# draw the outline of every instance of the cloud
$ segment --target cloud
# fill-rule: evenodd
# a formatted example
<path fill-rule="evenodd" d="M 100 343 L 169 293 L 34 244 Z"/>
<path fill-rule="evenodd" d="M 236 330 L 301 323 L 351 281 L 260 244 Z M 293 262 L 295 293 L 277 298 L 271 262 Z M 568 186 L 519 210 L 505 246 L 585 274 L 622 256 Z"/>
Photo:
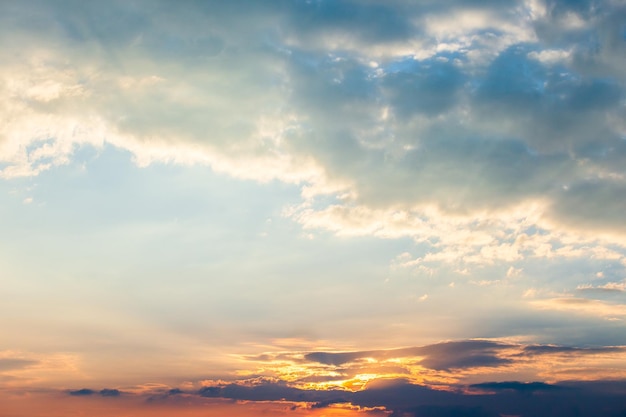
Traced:
<path fill-rule="evenodd" d="M 534 301 L 530 303 L 540 309 L 549 310 L 565 311 L 576 314 L 587 314 L 600 317 L 611 320 L 622 320 L 626 315 L 626 305 L 618 303 L 595 300 L 586 298 L 568 297 L 563 298 L 556 298 Z"/>
<path fill-rule="evenodd" d="M 560 386 L 537 382 L 524 383 L 516 381 L 510 381 L 506 382 L 490 382 L 470 385 L 470 388 L 488 391 L 496 391 L 507 390 L 519 392 L 528 392 L 545 391 L 558 389 L 562 388 Z"/>
<path fill-rule="evenodd" d="M 398 0 L 383 3 L 345 1 L 195 2 L 182 9 L 160 2 L 77 4 L 67 9 L 60 3 L 2 4 L 0 31 L 13 40 L 0 54 L 0 176 L 7 180 L 38 175 L 77 160 L 82 149 L 115 147 L 127 152 L 138 167 L 161 163 L 210 166 L 215 171 L 260 182 L 279 180 L 299 187 L 303 198 L 283 213 L 312 235 L 323 230 L 341 236 L 373 236 L 386 239 L 411 239 L 415 244 L 392 262 L 393 271 L 426 272 L 435 277 L 492 268 L 480 282 L 499 282 L 505 287 L 518 278 L 505 272 L 523 269 L 528 276 L 534 261 L 625 263 L 624 194 L 625 118 L 623 4 L 612 1 L 595 8 L 591 2 L 528 1 L 412 2 Z M 432 371 L 481 363 L 486 366 L 506 365 L 496 354 L 478 355 L 457 359 L 434 357 L 422 360 Z M 558 271 L 565 288 L 575 288 L 585 281 Z M 428 304 L 438 296 L 431 288 L 421 288 L 417 294 L 428 294 Z M 555 310 L 567 312 L 567 302 L 547 303 Z M 584 312 L 598 316 L 598 308 L 587 302 Z"/>
<path fill-rule="evenodd" d="M 39 362 L 35 360 L 15 358 L 0 358 L 0 372 L 26 368 L 38 364 Z"/>
<path fill-rule="evenodd" d="M 533 354 L 562 354 L 575 356 L 582 355 L 596 355 L 626 352 L 626 348 L 621 346 L 593 347 L 584 348 L 571 346 L 541 345 L 530 345 L 524 347 L 524 353 Z"/>
<path fill-rule="evenodd" d="M 622 363 L 626 349 L 622 346 L 581 347 L 573 345 L 522 344 L 503 341 L 483 340 L 459 340 L 428 345 L 393 349 L 338 352 L 327 351 L 266 353 L 260 357 L 251 357 L 246 360 L 258 367 L 257 375 L 277 381 L 284 381 L 289 387 L 303 389 L 328 389 L 356 391 L 384 386 L 384 381 L 405 381 L 402 383 L 442 387 L 478 383 L 496 375 L 505 381 L 520 378 L 530 378 L 550 382 L 572 378 L 571 373 L 591 379 L 626 378 L 626 370 Z M 216 395 L 222 391 L 215 388 L 206 388 Z"/>
<path fill-rule="evenodd" d="M 444 113 L 458 102 L 457 96 L 466 80 L 464 75 L 454 63 L 447 59 L 443 60 L 430 59 L 419 62 L 414 60 L 399 63 L 402 69 L 385 75 L 382 79 L 381 86 L 383 97 L 390 103 L 391 111 L 402 120 L 410 119 L 414 115 L 424 115 L 433 116 Z"/>
<path fill-rule="evenodd" d="M 86 388 L 81 389 L 68 391 L 69 396 L 89 396 L 98 394 L 103 397 L 118 397 L 123 393 L 117 389 L 111 389 L 105 388 L 98 391 L 92 389 Z"/>
<path fill-rule="evenodd" d="M 103 389 L 98 393 L 102 396 L 107 397 L 117 397 L 121 395 L 121 393 L 119 390 L 115 389 Z"/>
<path fill-rule="evenodd" d="M 311 411 L 345 406 L 359 412 L 387 411 L 393 415 L 469 415 L 525 415 L 548 416 L 556 410 L 563 416 L 589 415 L 610 416 L 626 408 L 626 403 L 623 396 L 626 373 L 624 366 L 625 346 L 606 346 L 588 347 L 515 343 L 508 341 L 480 340 L 460 340 L 421 346 L 382 350 L 369 350 L 345 352 L 317 351 L 283 351 L 247 357 L 248 361 L 258 363 L 264 372 L 249 378 L 236 377 L 226 380 L 189 382 L 184 390 L 156 384 L 124 393 L 116 389 L 97 390 L 86 388 L 66 392 L 69 396 L 107 399 L 124 395 L 124 401 L 144 400 L 146 404 L 158 403 L 160 407 L 175 407 L 201 404 L 203 400 L 235 400 L 249 405 L 281 402 L 291 407 Z M 332 371 L 343 378 L 343 384 L 333 384 L 334 378 L 314 382 L 300 380 L 298 373 L 307 367 L 314 371 Z M 564 382 L 554 378 L 575 375 L 583 369 L 587 369 L 581 374 L 592 379 L 586 382 L 570 377 Z M 409 371 L 401 375 L 397 370 L 386 373 L 392 363 Z M 603 367 L 609 370 L 621 369 L 621 373 L 597 373 Z M 273 373 L 273 369 L 285 371 Z"/>
<path fill-rule="evenodd" d="M 590 317 L 618 321 L 625 316 L 623 304 L 583 297 L 624 292 L 618 280 L 588 284 L 587 266 L 614 267 L 617 276 L 626 264 L 625 189 L 626 136 L 624 2 L 540 0 L 514 1 L 290 1 L 191 2 L 181 9 L 166 2 L 4 2 L 0 7 L 0 36 L 11 40 L 0 53 L 0 176 L 7 182 L 40 175 L 77 161 L 85 149 L 105 150 L 114 147 L 127 153 L 139 168 L 153 164 L 204 165 L 229 176 L 263 182 L 280 181 L 298 186 L 302 198 L 283 213 L 313 236 L 322 230 L 338 235 L 412 241 L 391 264 L 392 273 L 424 271 L 435 278 L 481 270 L 477 283 L 497 283 L 512 294 L 541 286 L 578 289 L 580 297 L 537 291 L 537 297 L 523 301 L 547 317 L 554 311 L 582 320 Z M 589 373 L 601 354 L 620 359 L 621 350 L 545 346 L 532 348 L 509 342 L 475 340 L 387 350 L 290 352 L 256 360 L 267 366 L 258 372 L 285 379 L 283 385 L 209 387 L 198 395 L 265 398 L 300 396 L 304 384 L 364 390 L 380 376 L 409 382 L 394 389 L 438 395 L 416 384 L 449 384 L 488 373 L 500 376 L 575 372 L 570 359 L 580 357 Z M 0 370 L 44 375 L 30 359 L 2 358 Z M 407 402 L 411 414 L 482 413 L 483 408 L 446 409 L 442 404 L 426 408 Z M 414 293 L 429 298 L 414 309 L 439 303 L 437 288 L 419 288 Z M 555 359 L 541 371 L 528 364 L 530 356 Z M 84 391 L 70 395 L 118 396 L 119 390 Z M 535 275 L 537 262 L 563 266 Z M 52 369 L 67 371 L 73 363 L 68 360 Z M 329 404 L 345 397 L 336 397 L 319 397 Z M 518 327 L 507 326 L 506 333 L 517 336 Z M 409 316 L 396 316 L 408 323 L 422 312 Z M 466 282 L 455 278 L 457 291 Z"/>
<path fill-rule="evenodd" d="M 96 391 L 87 388 L 83 388 L 83 389 L 76 390 L 72 390 L 68 392 L 69 395 L 74 396 L 87 396 L 92 395 L 96 393 Z"/>
<path fill-rule="evenodd" d="M 270 382 L 266 382 L 259 386 L 236 389 L 234 384 L 216 390 L 205 388 L 197 393 L 201 396 L 218 397 L 249 401 L 275 401 L 279 399 L 292 402 L 313 401 L 310 408 L 315 409 L 331 407 L 337 404 L 347 403 L 367 409 L 381 409 L 389 411 L 394 415 L 415 416 L 479 416 L 524 415 L 551 416 L 555 409 L 561 415 L 567 417 L 590 413 L 600 416 L 610 416 L 626 407 L 622 394 L 623 381 L 605 381 L 593 383 L 571 381 L 566 383 L 550 384 L 539 382 L 526 383 L 517 381 L 480 383 L 454 390 L 437 390 L 399 380 L 387 380 L 356 392 L 340 392 L 332 390 L 313 390 L 287 389 L 282 385 Z"/>
<path fill-rule="evenodd" d="M 588 292 L 596 292 L 615 293 L 619 293 L 626 292 L 626 280 L 621 282 L 608 282 L 604 284 L 600 285 L 584 284 L 579 285 L 576 289 L 579 291 Z"/>
<path fill-rule="evenodd" d="M 422 348 L 420 353 L 426 354 L 426 358 L 420 364 L 426 367 L 437 370 L 448 370 L 469 368 L 490 367 L 496 367 L 508 364 L 513 362 L 509 359 L 499 356 L 498 352 L 505 349 L 509 346 L 503 344 L 487 341 L 464 341 L 462 342 L 449 342 L 427 346 Z"/>
<path fill-rule="evenodd" d="M 542 214 L 554 228 L 581 231 L 601 229 L 623 236 L 621 213 L 624 151 L 622 127 L 624 79 L 616 70 L 624 45 L 618 18 L 626 12 L 618 2 L 609 2 L 602 8 L 559 2 L 425 2 L 418 5 L 402 1 L 380 4 L 353 2 L 279 2 L 262 5 L 241 1 L 248 12 L 245 19 L 235 13 L 238 7 L 209 2 L 174 11 L 163 3 L 143 3 L 141 8 L 115 2 L 109 7 L 85 4 L 62 13 L 57 4 L 10 6 L 15 19 L 5 21 L 4 30 L 14 33 L 13 58 L 4 60 L 2 152 L 4 178 L 37 174 L 70 161 L 79 147 L 109 144 L 131 151 L 140 166 L 161 161 L 184 164 L 203 163 L 234 176 L 265 181 L 275 178 L 315 190 L 353 196 L 351 203 L 371 209 L 399 205 L 421 211 L 424 205 L 434 205 L 445 218 L 454 213 L 502 212 L 538 200 L 546 202 Z M 398 52 L 380 56 L 378 47 Z"/>
<path fill-rule="evenodd" d="M 498 357 L 497 352 L 510 346 L 495 342 L 475 340 L 471 341 L 448 342 L 421 347 L 374 351 L 352 352 L 313 352 L 305 354 L 305 359 L 329 365 L 339 366 L 347 363 L 370 358 L 381 360 L 406 357 L 414 357 L 419 364 L 427 368 L 438 370 L 444 370 L 468 368 L 483 366 L 499 366 L 510 361 Z"/>
<path fill-rule="evenodd" d="M 626 407 L 623 396 L 624 381 L 604 381 L 590 382 L 572 381 L 557 384 L 525 383 L 517 381 L 503 382 L 487 382 L 477 387 L 460 387 L 448 392 L 395 380 L 357 392 L 343 392 L 339 398 L 335 391 L 314 391 L 298 390 L 280 399 L 259 401 L 244 398 L 257 396 L 259 391 L 271 392 L 278 396 L 286 394 L 275 383 L 265 382 L 263 387 L 244 391 L 237 391 L 235 395 L 216 398 L 203 396 L 199 393 L 187 393 L 183 398 L 171 397 L 162 399 L 158 404 L 158 409 L 167 414 L 191 415 L 198 412 L 221 414 L 256 415 L 262 413 L 318 416 L 331 414 L 335 415 L 384 415 L 417 417 L 422 416 L 450 416 L 487 417 L 509 415 L 548 417 L 556 412 L 559 416 L 570 417 L 585 415 L 604 417 L 619 415 Z M 97 412 L 104 409 L 121 413 L 128 412 L 138 415 L 155 415 L 155 404 L 145 401 L 147 394 L 131 394 L 122 399 L 105 398 L 88 395 L 81 398 L 62 398 L 58 396 L 34 392 L 28 394 L 28 401 L 24 401 L 24 396 L 11 396 L 3 393 L 3 403 L 14 409 L 17 416 L 41 413 L 50 408 L 70 413 L 78 406 L 82 410 Z M 320 399 L 313 402 L 290 400 L 291 395 Z M 489 394 L 482 392 L 482 388 L 488 388 Z"/>

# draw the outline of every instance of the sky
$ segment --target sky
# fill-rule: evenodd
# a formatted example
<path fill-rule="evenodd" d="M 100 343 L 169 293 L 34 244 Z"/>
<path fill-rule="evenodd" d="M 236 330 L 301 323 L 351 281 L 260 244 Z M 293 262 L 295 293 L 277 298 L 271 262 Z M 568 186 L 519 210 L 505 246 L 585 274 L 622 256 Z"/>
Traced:
<path fill-rule="evenodd" d="M 0 399 L 0 417 L 266 415 L 391 417 L 618 416 L 626 407 L 626 0 L 245 0 L 151 1 L 1 0 L 0 5 Z"/>

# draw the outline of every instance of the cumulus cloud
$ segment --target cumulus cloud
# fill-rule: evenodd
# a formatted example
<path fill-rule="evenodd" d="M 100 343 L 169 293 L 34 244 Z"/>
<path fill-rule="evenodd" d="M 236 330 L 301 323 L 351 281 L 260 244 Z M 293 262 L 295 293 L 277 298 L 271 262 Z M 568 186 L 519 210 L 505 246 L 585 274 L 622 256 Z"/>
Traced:
<path fill-rule="evenodd" d="M 247 404 L 281 402 L 294 409 L 311 410 L 338 407 L 350 407 L 359 412 L 385 411 L 394 415 L 513 415 L 549 416 L 556 410 L 563 416 L 588 415 L 610 416 L 626 408 L 623 395 L 625 385 L 624 346 L 574 346 L 516 343 L 508 341 L 482 340 L 459 340 L 421 346 L 382 350 L 335 352 L 326 350 L 269 352 L 243 359 L 261 365 L 257 374 L 251 377 L 233 377 L 223 380 L 205 380 L 186 383 L 184 389 L 155 384 L 123 393 L 116 389 L 84 389 L 66 391 L 69 396 L 80 397 L 117 397 L 123 394 L 126 400 L 142 399 L 144 403 L 172 407 L 193 404 L 205 399 L 242 401 Z M 569 378 L 564 381 L 558 377 L 577 375 L 583 368 L 588 381 Z M 320 379 L 300 378 L 306 368 L 312 370 Z M 622 373 L 598 373 L 599 367 L 612 368 Z M 330 369 L 343 379 L 338 385 L 331 376 Z M 407 371 L 403 374 L 391 368 L 392 364 Z M 283 369 L 283 373 L 270 374 L 273 369 Z M 355 383 L 359 378 L 364 384 Z"/>
<path fill-rule="evenodd" d="M 577 287 L 577 290 L 581 291 L 585 291 L 596 292 L 594 291 L 602 292 L 617 293 L 621 293 L 626 292 L 626 282 L 622 281 L 623 282 L 608 282 L 602 285 L 582 284 Z"/>
<path fill-rule="evenodd" d="M 253 381 L 253 386 L 270 381 L 279 381 L 289 387 L 304 389 L 328 389 L 357 391 L 376 387 L 385 381 L 401 380 L 411 384 L 426 385 L 437 388 L 492 381 L 495 375 L 500 380 L 532 379 L 551 383 L 563 379 L 570 379 L 569 374 L 575 370 L 577 374 L 592 379 L 623 378 L 626 372 L 622 362 L 626 351 L 625 346 L 605 346 L 589 347 L 536 344 L 526 344 L 488 340 L 461 340 L 428 345 L 393 349 L 337 352 L 322 350 L 310 352 L 270 352 L 254 357 L 246 357 L 246 361 L 259 367 L 256 374 L 263 378 Z"/>
<path fill-rule="evenodd" d="M 289 388 L 274 382 L 267 382 L 251 387 L 242 386 L 235 383 L 220 387 L 204 387 L 198 391 L 185 393 L 185 407 L 195 403 L 197 398 L 227 399 L 242 401 L 246 404 L 281 402 L 293 410 L 333 409 L 337 407 L 350 407 L 355 411 L 378 415 L 385 411 L 393 416 L 443 416 L 494 417 L 505 415 L 519 415 L 552 416 L 555 411 L 561 416 L 567 417 L 581 415 L 613 416 L 622 411 L 626 405 L 623 396 L 624 381 L 598 381 L 593 383 L 577 381 L 553 384 L 514 381 L 481 383 L 449 390 L 438 390 L 400 380 L 388 380 L 372 385 L 366 389 L 355 392 L 331 390 L 309 390 Z M 160 404 L 171 407 L 179 404 L 177 399 L 163 397 Z"/>
<path fill-rule="evenodd" d="M 103 397 L 117 397 L 121 395 L 121 391 L 117 389 L 111 389 L 105 388 L 98 391 L 92 389 L 86 388 L 81 389 L 68 391 L 69 396 L 89 396 L 93 395 L 98 394 Z"/>
<path fill-rule="evenodd" d="M 536 201 L 543 203 L 542 217 L 558 228 L 615 232 L 622 235 L 624 128 L 619 122 L 623 117 L 624 78 L 619 70 L 625 46 L 618 18 L 626 12 L 619 2 L 574 5 L 567 2 L 423 2 L 418 5 L 407 2 L 274 2 L 262 5 L 243 1 L 226 6 L 215 2 L 193 3 L 174 11 L 164 3 L 114 3 L 107 7 L 83 3 L 61 11 L 59 3 L 4 5 L 3 31 L 12 31 L 13 46 L 4 50 L 1 157 L 3 178 L 32 175 L 69 162 L 78 147 L 111 144 L 131 151 L 140 166 L 158 161 L 207 164 L 238 177 L 295 182 L 316 190 L 351 196 L 352 203 L 379 208 L 399 205 L 423 212 L 424 205 L 436 206 L 445 217 L 453 213 L 501 212 Z M 244 17 L 236 12 L 244 8 L 248 11 Z"/>
<path fill-rule="evenodd" d="M 449 342 L 421 347 L 390 350 L 339 353 L 323 352 L 312 352 L 305 355 L 305 359 L 329 365 L 342 365 L 346 363 L 371 358 L 384 360 L 390 358 L 415 357 L 417 362 L 427 368 L 438 370 L 445 370 L 477 367 L 482 366 L 497 366 L 508 363 L 508 359 L 498 358 L 497 352 L 508 347 L 507 345 L 489 341 L 478 341 Z"/>
<path fill-rule="evenodd" d="M 235 414 L 248 416 L 270 413 L 274 415 L 296 415 L 319 416 L 331 414 L 353 416 L 361 415 L 376 416 L 386 415 L 411 417 L 428 416 L 445 417 L 449 416 L 486 417 L 510 415 L 549 417 L 556 412 L 559 416 L 570 417 L 581 415 L 592 415 L 602 417 L 619 415 L 626 407 L 623 396 L 624 381 L 571 381 L 555 384 L 513 381 L 501 382 L 492 381 L 445 391 L 433 389 L 399 380 L 383 381 L 359 392 L 345 392 L 314 390 L 284 390 L 279 384 L 268 382 L 249 390 L 239 390 L 223 391 L 224 396 L 203 395 L 209 391 L 188 391 L 178 396 L 162 397 L 158 403 L 159 409 L 168 414 L 191 415 L 195 413 Z M 130 394 L 123 399 L 100 398 L 88 395 L 81 398 L 61 398 L 54 393 L 29 393 L 27 402 L 20 396 L 3 395 L 3 402 L 18 416 L 41 413 L 50 408 L 70 412 L 72 404 L 79 404 L 80 408 L 95 413 L 104 409 L 121 413 L 130 412 L 136 415 L 155 415 L 155 405 L 149 394 Z M 262 392 L 273 393 L 264 397 L 274 399 L 259 401 L 253 400 Z"/>
<path fill-rule="evenodd" d="M 263 182 L 277 180 L 300 186 L 302 200 L 282 212 L 314 237 L 318 230 L 342 236 L 374 236 L 387 239 L 411 238 L 419 248 L 406 250 L 391 263 L 392 270 L 422 271 L 430 275 L 465 274 L 488 266 L 503 272 L 472 281 L 505 285 L 521 277 L 513 271 L 529 271 L 536 260 L 626 265 L 624 165 L 626 128 L 624 100 L 622 2 L 515 1 L 376 2 L 282 1 L 263 3 L 243 0 L 230 2 L 193 2 L 176 9 L 166 2 L 114 2 L 106 4 L 45 2 L 2 4 L 0 31 L 13 41 L 0 52 L 0 176 L 6 180 L 37 175 L 79 159 L 81 149 L 114 147 L 127 151 L 139 167 L 157 163 L 202 164 L 232 176 Z M 545 302 L 534 306 L 566 311 L 567 302 Z M 587 303 L 584 311 L 597 315 L 601 307 Z M 428 294 L 428 305 L 437 295 L 426 287 L 417 294 Z M 581 279 L 566 286 L 573 289 L 585 282 Z M 612 306 L 617 316 L 621 317 L 621 306 Z"/>
<path fill-rule="evenodd" d="M 67 393 L 72 396 L 84 396 L 93 395 L 96 391 L 86 388 L 82 388 L 84 389 L 72 390 Z"/>

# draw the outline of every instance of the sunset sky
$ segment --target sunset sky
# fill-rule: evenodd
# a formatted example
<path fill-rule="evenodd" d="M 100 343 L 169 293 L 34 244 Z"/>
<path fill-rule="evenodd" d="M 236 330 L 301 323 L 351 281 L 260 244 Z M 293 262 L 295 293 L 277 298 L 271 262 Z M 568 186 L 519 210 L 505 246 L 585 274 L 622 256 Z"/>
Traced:
<path fill-rule="evenodd" d="M 335 416 L 472 417 L 576 415 L 614 416 L 626 409 L 626 0 L 135 0 L 1 0 L 0 5 L 0 417 L 133 416 Z"/>

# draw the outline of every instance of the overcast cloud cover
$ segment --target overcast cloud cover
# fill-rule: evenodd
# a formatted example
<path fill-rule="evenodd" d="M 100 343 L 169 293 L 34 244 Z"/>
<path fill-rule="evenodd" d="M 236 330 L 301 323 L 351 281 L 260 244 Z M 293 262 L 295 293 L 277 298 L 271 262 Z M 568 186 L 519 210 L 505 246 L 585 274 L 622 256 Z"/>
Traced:
<path fill-rule="evenodd" d="M 508 381 L 556 384 L 566 380 L 623 380 L 626 330 L 626 6 L 625 0 L 423 1 L 394 0 L 138 1 L 0 1 L 0 329 L 0 387 L 3 391 L 39 389 L 85 391 L 115 401 L 149 383 L 198 397 L 201 381 L 239 381 L 263 377 L 294 390 L 315 389 L 300 379 L 353 381 L 332 389 L 357 391 L 376 379 L 455 386 Z M 548 355 L 579 357 L 581 367 L 538 372 Z M 414 365 L 379 363 L 387 351 L 401 348 Z M 418 410 L 419 403 L 400 407 L 413 415 L 448 415 L 445 410 Z M 395 411 L 394 404 L 360 402 L 351 394 L 344 397 L 356 407 L 384 407 Z M 356 372 L 349 364 L 376 361 L 376 370 Z M 529 367 L 519 372 L 520 357 Z"/>

